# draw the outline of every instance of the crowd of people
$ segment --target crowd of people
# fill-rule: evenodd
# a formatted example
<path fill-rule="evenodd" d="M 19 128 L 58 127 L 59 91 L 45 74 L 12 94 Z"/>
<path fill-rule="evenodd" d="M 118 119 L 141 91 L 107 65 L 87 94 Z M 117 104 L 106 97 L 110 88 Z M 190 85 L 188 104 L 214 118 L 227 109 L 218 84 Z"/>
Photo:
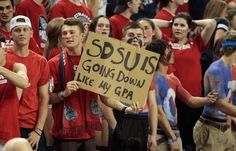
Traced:
<path fill-rule="evenodd" d="M 0 0 L 0 151 L 108 151 L 198 151 L 202 150 L 217 151 L 236 151 L 236 146 L 236 54 L 236 0 L 230 0 L 101 0 Z M 160 57 L 147 94 L 143 104 L 136 102 L 128 104 L 110 98 L 81 88 L 79 82 L 74 79 L 89 32 L 93 32 L 122 41 L 135 47 L 158 53 Z"/>

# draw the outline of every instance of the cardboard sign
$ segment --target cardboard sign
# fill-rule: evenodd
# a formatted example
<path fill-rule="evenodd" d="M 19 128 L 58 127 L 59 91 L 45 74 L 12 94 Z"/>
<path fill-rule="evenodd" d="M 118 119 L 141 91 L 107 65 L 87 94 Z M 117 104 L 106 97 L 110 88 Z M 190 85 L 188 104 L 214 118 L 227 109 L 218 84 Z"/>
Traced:
<path fill-rule="evenodd" d="M 156 67 L 157 63 L 159 59 L 159 54 L 148 51 L 144 49 L 138 48 L 124 42 L 98 34 L 90 32 L 79 64 L 76 73 L 75 79 L 80 82 L 81 88 L 115 99 L 116 100 L 128 103 L 129 104 L 134 101 L 143 104 L 146 98 Z"/>

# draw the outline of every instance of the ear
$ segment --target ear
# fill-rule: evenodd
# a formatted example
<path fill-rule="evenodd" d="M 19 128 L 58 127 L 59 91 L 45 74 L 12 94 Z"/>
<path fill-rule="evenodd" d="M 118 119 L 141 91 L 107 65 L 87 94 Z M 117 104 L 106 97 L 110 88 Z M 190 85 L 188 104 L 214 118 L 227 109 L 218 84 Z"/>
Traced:
<path fill-rule="evenodd" d="M 127 3 L 127 7 L 130 8 L 132 3 L 132 1 L 130 1 Z"/>

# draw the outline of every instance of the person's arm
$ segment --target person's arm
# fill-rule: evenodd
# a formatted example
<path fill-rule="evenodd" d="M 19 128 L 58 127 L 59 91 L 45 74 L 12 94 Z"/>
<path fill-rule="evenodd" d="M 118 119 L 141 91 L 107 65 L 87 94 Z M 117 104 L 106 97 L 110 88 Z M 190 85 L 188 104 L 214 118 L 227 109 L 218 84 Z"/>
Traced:
<path fill-rule="evenodd" d="M 216 28 L 216 25 L 217 23 L 215 19 L 204 19 L 202 20 L 195 20 L 194 23 L 198 26 L 204 27 L 203 28 L 203 29 L 201 33 L 201 36 L 203 40 L 205 46 L 207 45 L 213 34 Z"/>
<path fill-rule="evenodd" d="M 228 115 L 235 117 L 236 117 L 236 106 L 235 106 L 230 103 L 228 98 L 224 98 L 226 99 L 220 99 L 216 101 L 216 105 L 220 108 L 220 110 Z"/>
<path fill-rule="evenodd" d="M 15 63 L 13 67 L 13 71 L 11 71 L 1 66 L 0 67 L 0 74 L 3 76 L 9 81 L 17 87 L 21 88 L 24 89 L 22 88 L 27 88 L 29 86 L 27 74 L 27 69 L 24 64 L 19 63 Z"/>
<path fill-rule="evenodd" d="M 177 139 L 174 132 L 171 127 L 163 110 L 161 105 L 157 105 L 158 115 L 158 123 L 162 128 L 165 132 L 165 133 L 171 140 L 175 140 L 174 141 L 170 141 L 170 144 L 171 150 L 175 150 L 176 151 L 180 150 L 180 148 L 179 144 L 178 144 L 176 139 Z"/>
<path fill-rule="evenodd" d="M 108 123 L 111 127 L 112 128 L 114 129 L 116 125 L 116 120 L 113 113 L 112 108 L 111 108 L 103 103 L 100 99 L 100 96 L 99 99 L 98 103 L 101 110 L 104 115 L 104 116 Z"/>
<path fill-rule="evenodd" d="M 71 81 L 67 82 L 65 90 L 62 91 L 57 93 L 51 92 L 50 95 L 50 104 L 54 104 L 58 103 L 62 101 L 64 101 L 65 98 L 71 95 L 71 94 L 79 89 L 79 82 L 74 80 L 75 81 Z"/>
<path fill-rule="evenodd" d="M 149 115 L 148 113 L 151 132 L 150 135 L 148 142 L 148 148 L 149 146 L 150 150 L 152 150 L 156 149 L 157 146 L 156 142 L 156 138 L 157 128 L 158 120 L 157 107 L 155 93 L 155 88 L 154 90 L 150 90 L 148 93 L 148 103 Z"/>
<path fill-rule="evenodd" d="M 141 108 L 137 102 L 133 102 L 130 106 L 127 106 L 122 103 L 119 101 L 103 96 L 100 96 L 102 102 L 106 105 L 110 107 L 119 111 L 121 111 L 127 114 L 136 114 L 142 111 L 143 110 L 142 106 Z"/>
<path fill-rule="evenodd" d="M 162 33 L 163 34 L 161 30 L 160 29 L 160 28 L 167 27 L 171 28 L 170 23 L 172 22 L 168 21 L 159 19 L 151 19 L 155 25 L 155 29 L 157 34 L 157 37 L 161 39 L 163 37 Z"/>
<path fill-rule="evenodd" d="M 48 83 L 46 83 L 38 88 L 39 102 L 39 107 L 37 121 L 35 128 L 29 135 L 28 140 L 30 143 L 32 147 L 36 145 L 36 150 L 38 147 L 38 145 L 43 129 L 47 116 L 48 110 L 49 95 L 48 88 Z"/>
<path fill-rule="evenodd" d="M 211 91 L 213 92 L 209 92 L 207 96 L 208 97 L 197 97 L 191 96 L 188 101 L 187 104 L 188 106 L 194 108 L 198 108 L 203 106 L 207 104 L 213 103 L 217 100 L 218 94 L 217 92 Z"/>

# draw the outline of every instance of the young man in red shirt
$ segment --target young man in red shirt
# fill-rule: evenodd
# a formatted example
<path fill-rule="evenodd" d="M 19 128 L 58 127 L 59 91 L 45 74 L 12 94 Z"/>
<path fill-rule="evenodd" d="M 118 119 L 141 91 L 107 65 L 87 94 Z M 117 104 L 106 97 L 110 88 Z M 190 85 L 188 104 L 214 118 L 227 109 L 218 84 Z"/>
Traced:
<path fill-rule="evenodd" d="M 26 88 L 24 91 L 19 108 L 19 119 L 20 125 L 21 137 L 27 138 L 31 145 L 37 149 L 39 144 L 39 150 L 45 147 L 42 141 L 39 140 L 44 138 L 42 134 L 43 129 L 45 121 L 47 116 L 49 96 L 48 89 L 48 84 L 50 76 L 50 71 L 47 62 L 45 58 L 37 54 L 29 49 L 29 44 L 30 38 L 33 34 L 31 23 L 28 17 L 19 15 L 11 19 L 10 24 L 10 29 L 12 38 L 14 42 L 13 49 L 9 49 L 9 59 L 18 62 L 23 63 L 28 69 L 27 73 L 30 83 L 30 87 Z"/>

